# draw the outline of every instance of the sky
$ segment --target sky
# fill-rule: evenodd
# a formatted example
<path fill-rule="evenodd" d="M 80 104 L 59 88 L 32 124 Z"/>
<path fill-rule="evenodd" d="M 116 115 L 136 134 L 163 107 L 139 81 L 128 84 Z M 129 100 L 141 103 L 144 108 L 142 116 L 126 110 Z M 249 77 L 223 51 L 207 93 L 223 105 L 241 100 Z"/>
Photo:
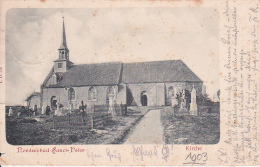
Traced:
<path fill-rule="evenodd" d="M 216 93 L 219 88 L 219 21 L 218 12 L 213 8 L 88 8 L 84 9 L 11 9 L 7 12 L 6 19 L 6 105 L 21 105 L 25 104 L 25 100 L 33 91 L 40 92 L 40 86 L 53 66 L 53 61 L 58 59 L 58 49 L 61 43 L 62 27 L 62 18 L 64 16 L 67 42 L 67 45 L 70 51 L 70 60 L 75 64 L 85 64 L 107 62 L 137 62 L 167 60 L 182 60 L 204 83 L 207 88 L 207 93 L 211 97 Z"/>

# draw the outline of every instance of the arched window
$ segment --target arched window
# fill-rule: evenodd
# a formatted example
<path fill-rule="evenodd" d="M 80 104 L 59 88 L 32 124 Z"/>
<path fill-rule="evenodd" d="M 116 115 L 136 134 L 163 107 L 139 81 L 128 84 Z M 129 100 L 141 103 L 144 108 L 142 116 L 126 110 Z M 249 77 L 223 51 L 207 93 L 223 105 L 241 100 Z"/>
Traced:
<path fill-rule="evenodd" d="M 172 86 L 171 85 L 168 89 L 168 97 L 174 97 L 174 90 Z"/>
<path fill-rule="evenodd" d="M 90 89 L 89 87 L 88 95 L 88 99 L 91 100 L 96 100 L 96 95 L 97 95 L 95 87 L 91 87 Z"/>
<path fill-rule="evenodd" d="M 115 94 L 115 88 L 113 86 L 109 86 L 107 89 L 107 94 Z"/>
<path fill-rule="evenodd" d="M 72 88 L 70 88 L 68 92 L 69 101 L 75 100 L 75 90 Z"/>
<path fill-rule="evenodd" d="M 56 109 L 57 107 L 57 101 L 56 96 L 52 96 L 51 99 L 51 107 L 52 109 Z"/>

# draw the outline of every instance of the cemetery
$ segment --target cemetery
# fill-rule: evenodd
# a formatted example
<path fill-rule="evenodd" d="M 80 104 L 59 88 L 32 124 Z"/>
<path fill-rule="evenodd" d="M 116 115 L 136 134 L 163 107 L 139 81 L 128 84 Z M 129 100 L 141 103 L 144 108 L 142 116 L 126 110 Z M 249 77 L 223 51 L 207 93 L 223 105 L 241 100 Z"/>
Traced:
<path fill-rule="evenodd" d="M 142 108 L 130 109 L 127 116 L 123 115 L 112 116 L 108 119 L 103 117 L 101 123 L 100 121 L 92 127 L 91 120 L 86 120 L 86 125 L 84 125 L 83 117 L 81 111 L 75 111 L 70 114 L 71 122 L 68 121 L 69 115 L 65 115 L 59 116 L 55 115 L 55 111 L 51 111 L 49 115 L 44 115 L 40 113 L 32 114 L 22 114 L 18 116 L 18 114 L 22 107 L 18 106 L 19 107 L 11 107 L 12 111 L 11 116 L 9 111 L 10 107 L 6 110 L 6 135 L 8 143 L 14 145 L 19 145 L 60 144 L 110 144 L 114 143 L 115 144 L 121 141 L 125 136 L 125 132 L 132 128 L 145 114 L 150 108 Z M 92 113 L 87 112 L 85 118 L 88 119 Z M 98 114 L 102 114 L 99 111 Z"/>
<path fill-rule="evenodd" d="M 194 88 L 191 92 L 184 90 L 178 95 L 172 97 L 172 106 L 131 106 L 112 104 L 114 105 L 95 105 L 88 108 L 83 101 L 79 109 L 69 110 L 65 110 L 61 107 L 57 107 L 57 109 L 43 112 L 40 110 L 32 110 L 27 106 L 6 106 L 6 119 L 7 141 L 11 144 L 17 145 L 58 144 L 123 144 L 131 133 L 133 133 L 134 128 L 143 117 L 152 110 L 159 110 L 161 116 L 160 121 L 163 128 L 164 142 L 167 144 L 188 144 L 192 143 L 199 144 L 216 144 L 219 139 L 219 103 L 210 102 L 206 100 L 202 103 L 201 97 L 196 95 L 196 90 Z M 198 98 L 200 102 L 197 104 Z"/>

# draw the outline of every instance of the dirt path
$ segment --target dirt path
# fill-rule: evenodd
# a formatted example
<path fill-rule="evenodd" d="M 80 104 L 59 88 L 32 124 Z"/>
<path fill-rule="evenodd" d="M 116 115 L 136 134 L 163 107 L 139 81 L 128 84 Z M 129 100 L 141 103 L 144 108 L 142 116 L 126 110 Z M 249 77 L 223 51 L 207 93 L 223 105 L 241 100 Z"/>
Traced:
<path fill-rule="evenodd" d="M 160 110 L 152 110 L 148 112 L 135 128 L 132 133 L 133 134 L 129 134 L 129 136 L 124 144 L 164 144 L 163 135 L 163 128 L 160 121 Z"/>

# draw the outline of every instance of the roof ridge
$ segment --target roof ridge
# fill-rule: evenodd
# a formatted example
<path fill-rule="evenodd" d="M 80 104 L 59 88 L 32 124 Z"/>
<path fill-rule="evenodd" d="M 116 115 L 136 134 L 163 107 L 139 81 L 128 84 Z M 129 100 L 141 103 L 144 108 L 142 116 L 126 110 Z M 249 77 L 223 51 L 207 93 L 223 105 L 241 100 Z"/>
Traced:
<path fill-rule="evenodd" d="M 74 64 L 71 66 L 80 66 L 89 65 L 102 64 L 122 64 L 122 62 L 103 62 L 99 63 L 94 63 L 80 64 Z"/>
<path fill-rule="evenodd" d="M 177 61 L 183 61 L 181 59 L 178 59 L 174 60 L 166 60 L 152 61 L 147 61 L 139 62 L 135 62 L 123 63 L 126 64 L 139 63 L 151 63 L 164 62 Z"/>
<path fill-rule="evenodd" d="M 129 63 L 120 61 L 111 62 L 107 62 L 93 63 L 79 64 L 73 64 L 73 66 L 89 65 L 100 64 L 127 64 L 142 63 L 155 63 L 164 62 L 177 61 L 181 61 L 182 63 L 182 60 L 178 59 L 174 60 L 166 60 L 154 61 L 150 61 L 136 62 L 127 62 Z"/>

